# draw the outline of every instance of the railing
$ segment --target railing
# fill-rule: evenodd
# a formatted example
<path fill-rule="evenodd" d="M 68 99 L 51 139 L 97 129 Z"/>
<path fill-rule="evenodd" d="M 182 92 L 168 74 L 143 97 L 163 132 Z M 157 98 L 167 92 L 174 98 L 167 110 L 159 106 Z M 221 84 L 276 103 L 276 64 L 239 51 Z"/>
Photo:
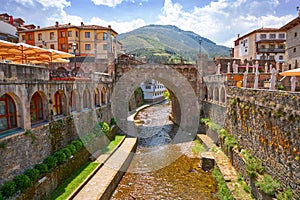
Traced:
<path fill-rule="evenodd" d="M 49 74 L 50 76 L 50 80 L 61 81 L 67 81 L 84 80 L 91 80 L 91 78 L 92 78 L 90 73 L 75 72 L 71 71 L 63 71 L 51 70 Z"/>
<path fill-rule="evenodd" d="M 285 49 L 283 48 L 258 48 L 258 53 L 284 53 L 285 51 Z"/>

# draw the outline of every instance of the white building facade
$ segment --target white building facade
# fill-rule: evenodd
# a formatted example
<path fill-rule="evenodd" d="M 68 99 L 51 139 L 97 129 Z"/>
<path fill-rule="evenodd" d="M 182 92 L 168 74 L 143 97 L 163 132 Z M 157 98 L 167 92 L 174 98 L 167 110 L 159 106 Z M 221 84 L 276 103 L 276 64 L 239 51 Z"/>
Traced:
<path fill-rule="evenodd" d="M 160 82 L 153 79 L 152 80 L 148 80 L 142 83 L 141 84 L 141 88 L 143 92 L 144 96 L 144 99 L 146 103 L 151 103 L 159 101 L 164 99 L 163 93 L 166 91 L 166 87 L 161 83 Z"/>

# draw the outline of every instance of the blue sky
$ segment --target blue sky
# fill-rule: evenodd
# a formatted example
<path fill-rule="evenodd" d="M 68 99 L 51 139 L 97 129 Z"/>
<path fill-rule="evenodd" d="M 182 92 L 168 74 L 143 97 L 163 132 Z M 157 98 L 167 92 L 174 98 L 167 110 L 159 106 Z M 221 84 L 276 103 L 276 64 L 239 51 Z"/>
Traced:
<path fill-rule="evenodd" d="M 7 13 L 16 17 L 21 17 L 28 24 L 40 25 L 41 27 L 54 25 L 57 20 L 60 23 L 70 23 L 78 25 L 82 22 L 86 24 L 95 24 L 103 26 L 111 25 L 113 29 L 119 33 L 130 31 L 136 28 L 150 24 L 168 24 L 175 25 L 184 30 L 192 31 L 219 44 L 229 46 L 233 46 L 233 42 L 239 34 L 243 35 L 255 29 L 263 27 L 271 27 L 278 28 L 295 18 L 297 15 L 296 7 L 300 5 L 300 1 L 292 0 L 216 0 L 212 1 L 204 0 L 0 0 L 0 13 Z"/>

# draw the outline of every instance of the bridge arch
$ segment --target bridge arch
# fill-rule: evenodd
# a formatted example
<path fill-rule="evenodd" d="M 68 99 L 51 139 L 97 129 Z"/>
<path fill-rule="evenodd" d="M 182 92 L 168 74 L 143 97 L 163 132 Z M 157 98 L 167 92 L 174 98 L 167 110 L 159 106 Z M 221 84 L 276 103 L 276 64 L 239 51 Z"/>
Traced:
<path fill-rule="evenodd" d="M 121 77 L 115 85 L 112 96 L 112 111 L 119 127 L 128 134 L 136 137 L 138 134 L 133 121 L 128 118 L 130 115 L 128 110 L 129 100 L 135 89 L 139 87 L 141 83 L 147 80 L 154 79 L 162 83 L 170 90 L 171 90 L 176 97 L 180 107 L 180 116 L 173 116 L 178 119 L 180 117 L 179 131 L 176 135 L 172 142 L 173 143 L 195 139 L 199 124 L 199 105 L 197 96 L 190 83 L 183 74 L 180 73 L 173 68 L 167 65 L 155 64 L 146 64 L 144 65 L 139 65 L 132 68 Z"/>

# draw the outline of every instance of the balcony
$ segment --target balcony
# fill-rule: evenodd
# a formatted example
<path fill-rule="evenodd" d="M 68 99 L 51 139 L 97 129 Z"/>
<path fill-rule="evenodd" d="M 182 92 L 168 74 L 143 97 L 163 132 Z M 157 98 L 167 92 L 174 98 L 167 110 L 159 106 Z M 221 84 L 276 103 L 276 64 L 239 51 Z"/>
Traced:
<path fill-rule="evenodd" d="M 285 49 L 283 48 L 258 48 L 257 51 L 257 53 L 285 53 Z"/>

